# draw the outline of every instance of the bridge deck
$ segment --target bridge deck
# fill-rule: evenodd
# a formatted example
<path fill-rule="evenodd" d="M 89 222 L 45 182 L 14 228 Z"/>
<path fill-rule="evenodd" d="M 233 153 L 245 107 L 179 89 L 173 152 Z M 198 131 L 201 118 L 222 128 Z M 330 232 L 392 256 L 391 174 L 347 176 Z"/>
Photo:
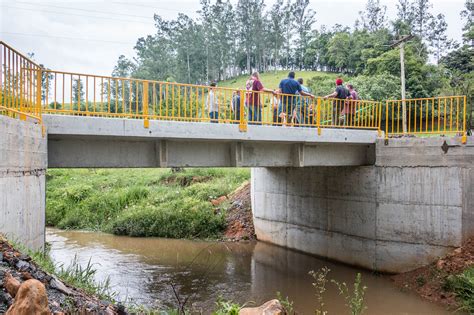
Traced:
<path fill-rule="evenodd" d="M 43 115 L 44 124 L 47 128 L 48 138 L 49 167 L 219 167 L 232 166 L 247 167 L 328 166 L 373 164 L 374 147 L 378 134 L 376 130 L 332 129 L 324 128 L 319 136 L 316 128 L 249 125 L 247 132 L 240 132 L 237 124 L 222 124 L 164 121 L 150 121 L 149 128 L 144 128 L 142 120 L 115 118 L 86 117 L 59 115 Z"/>

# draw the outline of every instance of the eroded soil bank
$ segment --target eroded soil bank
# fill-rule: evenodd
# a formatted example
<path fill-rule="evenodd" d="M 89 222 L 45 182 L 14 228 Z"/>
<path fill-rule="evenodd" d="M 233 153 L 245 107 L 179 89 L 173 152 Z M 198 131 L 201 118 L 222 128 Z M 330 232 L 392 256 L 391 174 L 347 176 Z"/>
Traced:
<path fill-rule="evenodd" d="M 409 272 L 392 276 L 391 278 L 397 286 L 403 290 L 411 290 L 417 292 L 420 296 L 429 301 L 440 304 L 449 308 L 449 309 L 456 310 L 463 306 L 463 301 L 456 296 L 455 291 L 450 283 L 450 279 L 459 275 L 468 269 L 474 267 L 474 239 L 470 239 L 461 247 L 454 250 L 446 256 L 431 264 L 414 270 Z M 472 279 L 472 286 L 470 289 L 474 294 L 474 279 Z M 469 286 L 465 289 L 469 290 Z"/>

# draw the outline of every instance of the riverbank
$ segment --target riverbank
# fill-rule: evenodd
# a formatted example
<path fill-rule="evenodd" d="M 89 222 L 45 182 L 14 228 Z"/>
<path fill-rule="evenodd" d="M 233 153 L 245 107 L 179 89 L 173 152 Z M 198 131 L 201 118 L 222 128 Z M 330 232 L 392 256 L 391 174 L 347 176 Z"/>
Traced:
<path fill-rule="evenodd" d="M 409 272 L 390 277 L 400 289 L 414 291 L 426 300 L 442 305 L 452 310 L 461 310 L 473 314 L 474 312 L 474 239 L 470 239 L 461 247 L 456 249 L 449 254 L 435 262 L 427 266 L 419 268 Z"/>
<path fill-rule="evenodd" d="M 86 274 L 91 271 L 76 265 L 68 269 L 58 270 L 47 256 L 40 257 L 39 255 L 32 257 L 17 250 L 4 238 L 0 234 L 0 314 L 6 313 L 8 309 L 12 308 L 9 314 L 13 315 L 21 309 L 27 307 L 27 313 L 45 311 L 54 314 L 76 313 L 87 314 L 123 314 L 123 309 L 113 304 L 106 291 L 99 292 L 106 286 L 99 286 L 93 283 L 92 274 Z M 78 285 L 78 281 L 82 281 L 83 289 L 63 282 L 63 278 L 69 277 L 75 277 L 73 283 Z M 91 289 L 94 294 L 86 293 L 87 288 Z"/>
<path fill-rule="evenodd" d="M 251 177 L 248 169 L 182 169 L 178 170 L 164 169 L 114 169 L 94 170 L 74 169 L 47 170 L 47 196 L 46 225 L 63 229 L 81 229 L 106 232 L 118 235 L 141 236 L 147 237 L 151 236 L 172 238 L 207 239 L 216 239 L 221 238 L 226 228 L 226 210 L 235 206 L 227 197 Z"/>

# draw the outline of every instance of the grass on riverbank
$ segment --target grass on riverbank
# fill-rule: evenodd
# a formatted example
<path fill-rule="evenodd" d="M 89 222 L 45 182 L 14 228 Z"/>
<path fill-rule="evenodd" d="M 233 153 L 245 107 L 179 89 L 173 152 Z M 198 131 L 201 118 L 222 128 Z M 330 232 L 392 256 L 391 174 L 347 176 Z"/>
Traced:
<path fill-rule="evenodd" d="M 455 293 L 460 302 L 461 306 L 461 310 L 467 311 L 471 314 L 474 314 L 474 266 L 466 269 L 461 273 L 457 275 L 452 275 L 447 277 L 446 284 L 446 289 Z"/>
<path fill-rule="evenodd" d="M 114 302 L 116 294 L 112 289 L 108 278 L 104 281 L 97 281 L 95 278 L 96 270 L 90 262 L 85 266 L 81 266 L 75 256 L 68 266 L 54 263 L 49 254 L 49 248 L 44 251 L 32 251 L 19 243 L 10 241 L 9 244 L 15 249 L 30 256 L 33 262 L 42 270 L 57 277 L 65 283 L 72 287 L 82 289 L 87 294 L 95 296 L 102 300 Z M 0 235 L 0 241 L 7 242 L 7 240 Z"/>
<path fill-rule="evenodd" d="M 176 238 L 211 238 L 218 237 L 225 227 L 225 214 L 220 211 L 216 212 L 210 201 L 233 191 L 243 182 L 250 178 L 249 169 L 186 169 L 179 172 L 173 172 L 169 169 L 104 169 L 98 170 L 76 169 L 47 170 L 47 200 L 46 219 L 47 225 L 67 229 L 82 229 L 99 230 L 121 235 L 142 236 L 154 236 Z"/>

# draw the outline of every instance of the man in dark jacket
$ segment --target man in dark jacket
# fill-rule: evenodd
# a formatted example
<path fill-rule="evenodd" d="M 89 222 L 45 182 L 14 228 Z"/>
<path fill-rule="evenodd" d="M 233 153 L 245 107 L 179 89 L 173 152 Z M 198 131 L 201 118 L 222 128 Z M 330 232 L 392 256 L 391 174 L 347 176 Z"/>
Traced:
<path fill-rule="evenodd" d="M 343 81 L 340 77 L 336 81 L 336 88 L 334 92 L 324 97 L 326 99 L 330 98 L 331 99 L 335 99 L 333 100 L 332 119 L 332 124 L 334 125 L 338 125 L 339 121 L 340 113 L 344 105 L 344 103 L 349 94 L 347 90 L 343 85 Z"/>

